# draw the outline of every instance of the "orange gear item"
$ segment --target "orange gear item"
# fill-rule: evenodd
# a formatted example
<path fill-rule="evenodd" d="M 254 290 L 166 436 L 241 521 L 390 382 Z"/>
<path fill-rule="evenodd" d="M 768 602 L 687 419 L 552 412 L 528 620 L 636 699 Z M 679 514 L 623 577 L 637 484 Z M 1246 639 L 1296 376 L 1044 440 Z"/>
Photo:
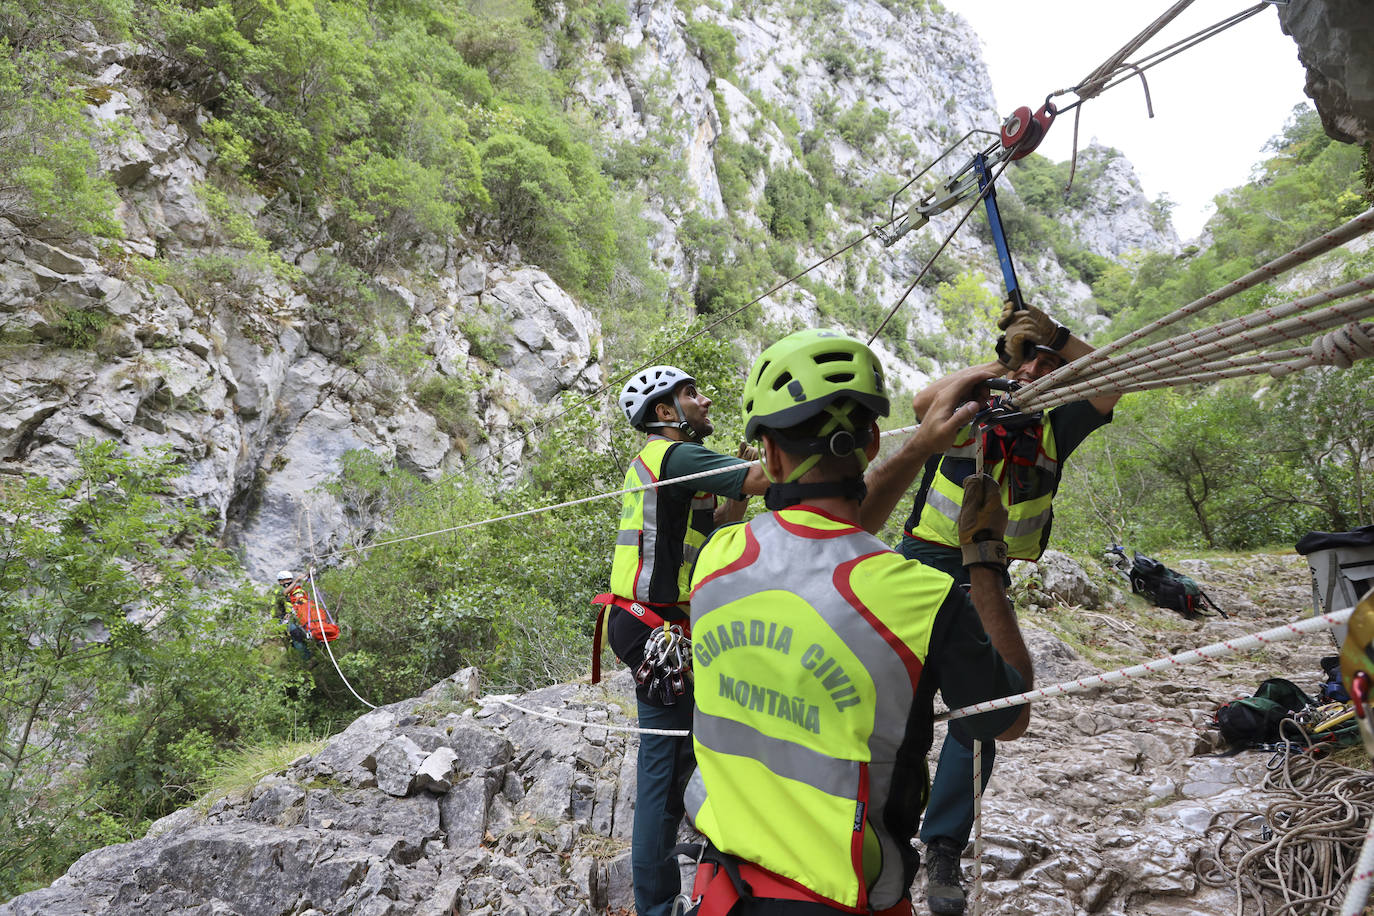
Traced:
<path fill-rule="evenodd" d="M 314 640 L 322 642 L 331 642 L 337 638 L 340 631 L 329 612 L 312 602 L 303 589 L 297 588 L 288 596 L 298 622 Z"/>

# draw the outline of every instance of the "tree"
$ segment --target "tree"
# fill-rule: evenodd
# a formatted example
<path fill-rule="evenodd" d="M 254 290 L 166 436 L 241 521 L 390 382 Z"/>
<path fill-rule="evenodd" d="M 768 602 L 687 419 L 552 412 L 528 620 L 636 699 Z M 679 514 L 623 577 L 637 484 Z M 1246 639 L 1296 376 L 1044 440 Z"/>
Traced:
<path fill-rule="evenodd" d="M 284 729 L 295 711 L 284 698 L 284 681 L 265 671 L 256 654 L 266 618 L 243 610 L 245 594 L 214 585 L 209 578 L 232 566 L 232 559 L 212 545 L 205 516 L 168 493 L 176 462 L 167 449 L 123 457 L 110 442 L 82 446 L 73 480 L 59 486 L 37 477 L 0 489 L 0 762 L 0 897 L 19 892 L 29 883 L 46 882 L 89 847 L 132 837 L 148 821 L 194 799 L 194 783 L 222 747 Z"/>

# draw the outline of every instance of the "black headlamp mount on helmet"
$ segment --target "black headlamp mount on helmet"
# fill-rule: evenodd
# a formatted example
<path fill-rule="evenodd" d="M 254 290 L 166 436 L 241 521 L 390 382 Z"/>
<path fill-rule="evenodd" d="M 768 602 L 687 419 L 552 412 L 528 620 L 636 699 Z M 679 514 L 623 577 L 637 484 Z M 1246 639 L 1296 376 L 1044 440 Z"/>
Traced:
<path fill-rule="evenodd" d="M 793 455 L 829 455 L 837 457 L 846 457 L 867 446 L 871 440 L 871 427 L 865 427 L 854 431 L 838 429 L 828 435 L 794 438 L 786 436 L 774 429 L 766 429 L 768 433 L 783 450 Z"/>

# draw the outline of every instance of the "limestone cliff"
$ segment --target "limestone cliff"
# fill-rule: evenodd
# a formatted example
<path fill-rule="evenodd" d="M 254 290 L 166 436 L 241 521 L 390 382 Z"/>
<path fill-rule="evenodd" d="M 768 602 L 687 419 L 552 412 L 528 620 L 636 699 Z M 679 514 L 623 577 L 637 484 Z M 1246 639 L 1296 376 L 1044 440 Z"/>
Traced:
<path fill-rule="evenodd" d="M 206 181 L 215 161 L 202 129 L 208 114 L 169 86 L 151 85 L 141 48 L 90 42 L 74 56 L 89 78 L 87 114 L 106 129 L 100 166 L 117 183 L 123 239 L 38 240 L 0 220 L 0 473 L 64 478 L 80 441 L 109 437 L 133 447 L 167 445 L 187 468 L 178 490 L 203 504 L 256 580 L 338 544 L 346 536 L 344 506 L 324 490 L 349 449 L 366 449 L 428 479 L 456 473 L 517 474 L 523 443 L 509 432 L 566 391 L 586 395 L 606 381 L 600 319 L 512 249 L 494 250 L 462 239 L 413 251 L 404 266 L 361 275 L 331 248 L 254 249 L 235 217 L 246 211 L 269 239 L 278 202 Z M 995 129 L 999 120 L 976 38 L 959 18 L 932 4 L 854 0 L 817 7 L 765 2 L 691 8 L 665 0 L 640 0 L 614 35 L 592 43 L 572 95 L 573 115 L 593 125 L 607 148 L 652 140 L 677 168 L 638 184 L 659 229 L 650 252 L 679 300 L 689 299 L 704 256 L 682 238 L 687 215 L 722 216 L 722 143 L 753 149 L 769 165 L 806 172 L 825 162 L 844 187 L 894 189 L 971 128 Z M 810 279 L 887 310 L 957 218 L 953 211 L 887 250 L 874 242 L 816 270 Z M 1116 158 L 1076 225 L 1086 247 L 1115 258 L 1136 247 L 1170 248 L 1173 236 L 1153 223 L 1126 161 Z M 1016 250 L 1023 287 L 1081 325 L 1092 312 L 1088 288 L 1063 270 L 1052 252 L 1036 246 Z M 958 235 L 936 276 L 977 268 L 994 290 L 999 276 L 991 246 L 969 230 Z M 897 318 L 906 340 L 942 337 L 942 319 L 930 304 L 932 282 L 916 290 Z M 824 322 L 812 293 L 795 286 L 762 303 L 765 316 L 783 324 Z M 744 195 L 730 201 L 741 224 L 763 225 L 766 168 L 743 170 Z M 879 196 L 873 213 L 831 210 L 838 224 L 830 239 L 854 238 L 888 217 L 890 204 Z M 944 367 L 928 360 L 920 365 L 886 347 L 890 375 L 909 390 Z M 733 57 L 722 62 L 702 49 L 703 23 L 733 37 Z M 797 264 L 809 264 L 829 253 L 818 239 L 798 243 Z M 195 268 L 173 277 L 162 266 L 170 261 Z"/>

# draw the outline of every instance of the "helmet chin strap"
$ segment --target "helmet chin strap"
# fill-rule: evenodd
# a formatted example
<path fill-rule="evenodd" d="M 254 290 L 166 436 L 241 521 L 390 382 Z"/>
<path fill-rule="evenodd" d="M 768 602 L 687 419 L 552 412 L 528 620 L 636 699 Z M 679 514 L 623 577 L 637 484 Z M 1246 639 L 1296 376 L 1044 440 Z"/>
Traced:
<path fill-rule="evenodd" d="M 668 422 L 658 421 L 644 424 L 644 429 L 657 428 L 676 428 L 687 440 L 699 443 L 704 440 L 705 434 L 701 433 L 685 418 L 685 414 L 680 405 L 677 395 L 673 395 L 673 407 L 680 419 L 675 422 Z"/>

